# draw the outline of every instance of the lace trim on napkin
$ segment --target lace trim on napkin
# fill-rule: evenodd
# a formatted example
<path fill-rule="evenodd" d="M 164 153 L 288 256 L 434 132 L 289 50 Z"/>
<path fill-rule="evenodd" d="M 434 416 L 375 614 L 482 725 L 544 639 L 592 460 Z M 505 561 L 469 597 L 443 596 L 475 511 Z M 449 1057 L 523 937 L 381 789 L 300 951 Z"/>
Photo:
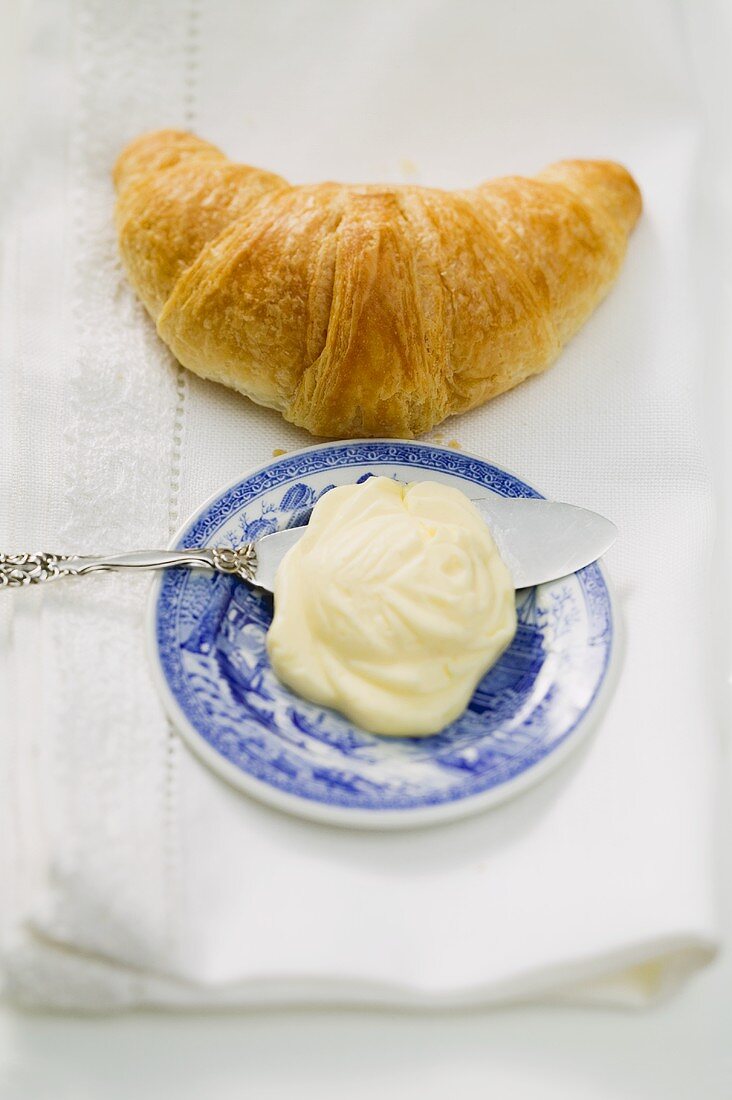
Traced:
<path fill-rule="evenodd" d="M 191 128 L 195 115 L 198 0 L 190 0 L 176 21 L 164 0 L 133 0 L 122 5 L 85 0 L 76 6 L 74 104 L 71 117 L 69 215 L 74 341 L 65 418 L 66 519 L 58 544 L 81 553 L 166 544 L 179 522 L 180 459 L 185 429 L 186 375 L 168 353 L 128 285 L 118 255 L 113 219 L 112 165 L 120 150 L 120 132 L 128 139 L 164 124 Z M 111 994 L 103 978 L 105 958 L 154 967 L 161 953 L 170 959 L 178 890 L 176 795 L 177 739 L 164 717 L 151 684 L 142 642 L 150 580 L 109 575 L 59 586 L 44 593 L 44 629 L 58 664 L 49 694 L 44 750 L 50 775 L 43 812 L 54 841 L 48 888 L 41 896 L 29 922 L 36 936 L 89 956 L 93 966 L 60 966 L 41 946 L 14 954 L 10 983 L 17 998 L 100 1008 Z M 109 118 L 124 112 L 124 128 L 109 125 Z M 128 999 L 135 1001 L 134 977 Z M 38 978 L 42 958 L 47 974 Z"/>

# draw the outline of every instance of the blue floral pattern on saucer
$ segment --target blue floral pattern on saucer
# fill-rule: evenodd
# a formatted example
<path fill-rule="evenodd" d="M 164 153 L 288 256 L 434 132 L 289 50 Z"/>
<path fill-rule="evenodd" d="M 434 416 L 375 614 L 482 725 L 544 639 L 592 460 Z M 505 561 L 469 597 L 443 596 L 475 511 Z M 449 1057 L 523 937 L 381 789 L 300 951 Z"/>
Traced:
<path fill-rule="evenodd" d="M 298 698 L 277 680 L 268 662 L 265 639 L 272 615 L 272 597 L 231 578 L 186 570 L 170 570 L 155 583 L 152 605 L 153 655 L 164 700 L 179 729 L 204 759 L 233 783 L 279 807 L 312 818 L 350 825 L 401 826 L 455 817 L 498 801 L 540 777 L 587 724 L 607 679 L 613 651 L 614 616 L 609 590 L 601 566 L 593 565 L 568 578 L 517 593 L 518 631 L 511 646 L 479 685 L 466 712 L 441 734 L 430 738 L 381 738 L 362 731 L 338 714 Z M 375 440 L 322 445 L 281 457 L 216 495 L 183 527 L 177 546 L 231 545 L 305 522 L 316 500 L 333 486 L 379 474 L 403 480 L 440 480 L 476 496 L 493 491 L 503 496 L 540 496 L 536 491 L 508 472 L 472 456 L 420 443 Z"/>

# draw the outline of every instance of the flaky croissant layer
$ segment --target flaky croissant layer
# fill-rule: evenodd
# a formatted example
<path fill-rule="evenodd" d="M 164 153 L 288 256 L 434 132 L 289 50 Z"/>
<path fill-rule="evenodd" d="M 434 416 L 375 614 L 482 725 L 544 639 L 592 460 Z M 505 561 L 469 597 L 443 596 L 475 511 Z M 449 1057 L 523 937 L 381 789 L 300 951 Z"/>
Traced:
<path fill-rule="evenodd" d="M 619 271 L 629 234 L 641 211 L 640 191 L 628 171 L 614 162 L 569 160 L 552 165 L 536 176 L 498 178 L 469 190 L 450 192 L 417 186 L 324 184 L 294 186 L 275 174 L 234 163 L 212 145 L 188 133 L 166 130 L 138 137 L 122 153 L 114 170 L 120 250 L 133 286 L 158 326 L 157 331 L 183 365 L 200 375 L 228 385 L 321 437 L 410 436 L 426 431 L 450 415 L 476 406 L 548 367 L 606 293 Z"/>

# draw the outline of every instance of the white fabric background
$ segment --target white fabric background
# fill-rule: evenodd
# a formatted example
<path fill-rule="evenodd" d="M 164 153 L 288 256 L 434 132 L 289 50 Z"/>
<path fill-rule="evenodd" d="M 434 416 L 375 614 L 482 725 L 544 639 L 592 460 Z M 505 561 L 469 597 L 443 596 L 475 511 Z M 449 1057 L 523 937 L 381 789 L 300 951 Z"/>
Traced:
<path fill-rule="evenodd" d="M 306 436 L 234 395 L 189 377 L 172 364 L 124 284 L 114 250 L 109 169 L 119 147 L 142 128 L 188 124 L 235 156 L 303 180 L 326 177 L 397 180 L 415 171 L 420 182 L 451 186 L 504 172 L 533 170 L 561 156 L 608 156 L 625 161 L 639 180 L 647 207 L 616 289 L 551 372 L 441 430 L 442 435 L 516 470 L 548 493 L 602 510 L 620 524 L 623 538 L 608 560 L 626 619 L 626 652 L 620 687 L 597 736 L 561 773 L 510 806 L 459 825 L 400 836 L 364 836 L 292 821 L 232 793 L 190 757 L 167 726 L 148 679 L 142 645 L 146 582 L 108 577 L 6 600 L 3 613 L 7 710 L 2 749 L 5 960 L 9 993 L 25 1001 L 95 1007 L 141 1003 L 206 1004 L 318 999 L 434 1004 L 555 995 L 644 1003 L 709 958 L 715 945 L 711 850 L 715 740 L 707 704 L 706 585 L 712 500 L 699 421 L 706 330 L 696 187 L 708 157 L 678 9 L 672 4 L 364 4 L 157 4 L 81 3 L 72 21 L 64 4 L 41 5 L 29 86 L 30 112 L 13 145 L 21 186 L 8 216 L 7 276 L 3 283 L 7 431 L 15 467 L 0 479 L 1 538 L 10 548 L 113 549 L 157 543 L 206 495 L 279 447 L 302 446 Z"/>

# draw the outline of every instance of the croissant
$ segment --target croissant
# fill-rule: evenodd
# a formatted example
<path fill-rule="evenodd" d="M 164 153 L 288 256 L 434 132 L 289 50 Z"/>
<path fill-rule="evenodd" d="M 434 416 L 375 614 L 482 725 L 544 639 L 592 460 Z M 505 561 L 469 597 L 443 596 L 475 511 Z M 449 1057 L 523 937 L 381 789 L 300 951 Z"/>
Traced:
<path fill-rule="evenodd" d="M 269 172 L 231 162 L 214 146 L 189 133 L 168 130 L 141 136 L 124 149 L 114 169 L 120 250 L 132 284 L 177 359 L 196 374 L 226 384 L 316 435 L 333 438 L 379 435 L 409 437 L 425 432 L 448 416 L 473 408 L 548 367 L 609 289 L 620 268 L 628 236 L 642 209 L 639 189 L 626 169 L 609 161 L 562 161 L 531 178 L 509 177 L 453 192 L 417 186 L 323 184 L 296 186 Z"/>

